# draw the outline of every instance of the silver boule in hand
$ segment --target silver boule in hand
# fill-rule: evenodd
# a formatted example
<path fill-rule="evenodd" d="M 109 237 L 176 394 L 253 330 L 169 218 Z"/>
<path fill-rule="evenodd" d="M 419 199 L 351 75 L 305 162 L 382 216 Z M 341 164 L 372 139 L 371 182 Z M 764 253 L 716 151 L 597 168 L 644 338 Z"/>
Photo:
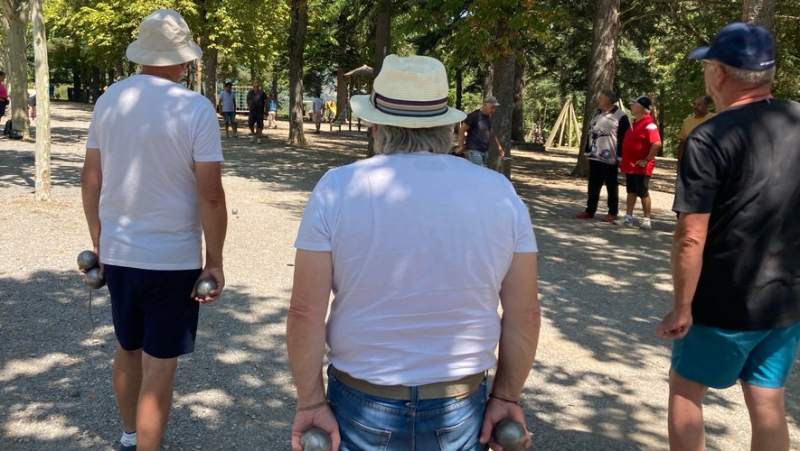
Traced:
<path fill-rule="evenodd" d="M 89 287 L 93 289 L 97 289 L 102 288 L 106 284 L 105 280 L 101 276 L 100 269 L 99 267 L 95 267 L 88 270 L 85 275 L 85 282 Z"/>
<path fill-rule="evenodd" d="M 312 427 L 301 435 L 300 442 L 303 451 L 329 451 L 331 448 L 331 440 L 329 434 L 321 428 L 316 427 Z"/>
<path fill-rule="evenodd" d="M 503 447 L 505 451 L 522 451 L 527 438 L 527 434 L 524 427 L 518 422 L 507 418 L 497 423 L 495 430 L 495 439 L 497 443 Z"/>
<path fill-rule="evenodd" d="M 89 250 L 85 250 L 80 253 L 77 258 L 77 264 L 79 268 L 84 271 L 88 271 L 98 265 L 98 257 L 93 251 Z"/>
<path fill-rule="evenodd" d="M 205 278 L 207 279 L 201 279 L 197 284 L 195 288 L 195 293 L 196 297 L 201 298 L 205 298 L 210 296 L 211 291 L 216 290 L 217 286 L 216 282 L 212 279 Z"/>

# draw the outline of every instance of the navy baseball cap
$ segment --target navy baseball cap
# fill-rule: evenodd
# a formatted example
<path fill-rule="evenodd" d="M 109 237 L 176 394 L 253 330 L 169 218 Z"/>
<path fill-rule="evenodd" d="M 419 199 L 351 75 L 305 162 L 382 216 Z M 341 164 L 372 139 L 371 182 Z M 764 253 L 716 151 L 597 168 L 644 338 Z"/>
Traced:
<path fill-rule="evenodd" d="M 721 29 L 710 46 L 699 47 L 693 50 L 690 55 L 691 59 L 702 60 L 715 59 L 731 67 L 753 71 L 762 71 L 771 69 L 775 67 L 775 50 L 773 38 L 765 28 L 747 23 L 736 22 L 727 25 Z"/>

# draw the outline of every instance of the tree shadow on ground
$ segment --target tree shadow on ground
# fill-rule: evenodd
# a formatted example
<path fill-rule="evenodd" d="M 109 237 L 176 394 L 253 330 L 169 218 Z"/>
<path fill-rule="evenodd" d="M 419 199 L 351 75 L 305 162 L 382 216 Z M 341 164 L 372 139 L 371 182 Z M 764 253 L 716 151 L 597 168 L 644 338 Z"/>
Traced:
<path fill-rule="evenodd" d="M 0 307 L 3 313 L 0 323 L 0 339 L 8 345 L 0 348 L 0 384 L 3 393 L 0 399 L 0 448 L 7 450 L 57 449 L 72 450 L 111 450 L 120 433 L 120 424 L 111 385 L 110 371 L 115 343 L 106 288 L 95 291 L 92 308 L 95 327 L 92 333 L 87 290 L 76 273 L 40 271 L 23 280 L 0 277 Z M 163 449 L 179 450 L 202 449 L 287 449 L 294 412 L 294 397 L 285 350 L 283 332 L 289 297 L 253 296 L 235 287 L 227 287 L 224 302 L 202 307 L 196 352 L 181 358 L 174 393 L 174 405 Z M 58 316 L 46 316 L 43 312 L 57 312 Z"/>
<path fill-rule="evenodd" d="M 0 150 L 0 186 L 27 186 L 33 188 L 35 184 L 35 156 L 33 151 L 11 150 Z M 82 168 L 83 158 L 70 154 L 52 154 L 51 159 L 51 186 L 80 186 L 80 176 Z"/>

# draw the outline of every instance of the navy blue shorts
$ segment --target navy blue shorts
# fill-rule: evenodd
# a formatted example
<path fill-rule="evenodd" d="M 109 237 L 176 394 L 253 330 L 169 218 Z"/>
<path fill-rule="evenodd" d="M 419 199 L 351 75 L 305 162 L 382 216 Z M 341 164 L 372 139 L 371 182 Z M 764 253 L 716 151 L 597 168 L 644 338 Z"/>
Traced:
<path fill-rule="evenodd" d="M 199 303 L 189 296 L 201 272 L 201 269 L 168 271 L 148 270 L 109 265 L 104 265 L 104 274 L 111 298 L 113 322 L 117 339 L 123 349 L 131 351 L 139 349 L 156 358 L 173 358 L 193 351 L 196 335 L 199 313 Z"/>

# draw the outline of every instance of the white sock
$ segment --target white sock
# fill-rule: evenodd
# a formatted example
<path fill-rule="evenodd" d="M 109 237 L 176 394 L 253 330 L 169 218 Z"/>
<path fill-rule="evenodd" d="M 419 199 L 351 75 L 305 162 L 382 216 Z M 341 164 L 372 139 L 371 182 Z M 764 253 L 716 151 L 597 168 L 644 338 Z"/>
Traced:
<path fill-rule="evenodd" d="M 633 216 L 631 215 L 627 215 L 626 213 L 625 218 L 626 219 L 633 219 Z"/>
<path fill-rule="evenodd" d="M 123 434 L 120 440 L 121 444 L 125 446 L 133 446 L 137 445 L 137 432 L 129 433 L 123 431 Z"/>

